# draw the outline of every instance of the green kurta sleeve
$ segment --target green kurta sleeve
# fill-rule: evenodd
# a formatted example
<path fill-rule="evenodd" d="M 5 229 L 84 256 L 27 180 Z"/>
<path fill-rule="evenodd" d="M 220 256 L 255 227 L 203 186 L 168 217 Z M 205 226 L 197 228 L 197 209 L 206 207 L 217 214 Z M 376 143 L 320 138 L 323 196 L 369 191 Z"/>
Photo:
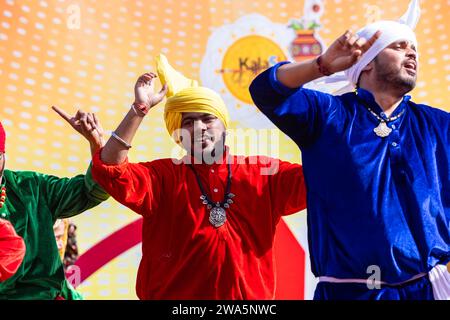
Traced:
<path fill-rule="evenodd" d="M 109 196 L 99 185 L 94 182 L 91 172 L 91 166 L 90 164 L 85 175 L 79 175 L 72 178 L 59 178 L 51 175 L 37 174 L 41 191 L 41 197 L 44 198 L 52 214 L 54 220 L 61 218 L 65 218 L 73 216 L 93 207 L 106 200 Z"/>
<path fill-rule="evenodd" d="M 16 273 L 10 278 L 0 284 L 0 299 L 54 299 L 59 296 L 68 299 L 75 299 L 74 293 L 69 288 L 57 247 L 53 229 L 53 225 L 56 219 L 73 216 L 91 208 L 105 200 L 110 196 L 92 180 L 90 165 L 85 175 L 78 175 L 72 178 L 61 178 L 34 172 L 4 170 L 4 177 L 7 197 L 4 205 L 0 210 L 0 217 L 12 223 L 18 235 L 23 238 L 26 246 L 26 253 L 22 263 Z"/>

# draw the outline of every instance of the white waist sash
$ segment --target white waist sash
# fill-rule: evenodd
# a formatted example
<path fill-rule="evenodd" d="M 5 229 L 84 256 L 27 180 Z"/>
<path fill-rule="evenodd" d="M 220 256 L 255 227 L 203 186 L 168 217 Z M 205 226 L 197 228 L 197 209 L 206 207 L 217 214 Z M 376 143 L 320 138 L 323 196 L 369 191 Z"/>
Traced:
<path fill-rule="evenodd" d="M 450 274 L 445 265 L 438 264 L 428 273 L 430 282 L 431 282 L 433 291 L 433 295 L 435 300 L 450 300 Z M 387 282 L 370 279 L 341 279 L 327 276 L 323 276 L 319 277 L 319 282 L 342 283 L 357 283 L 371 285 L 382 285 L 399 286 L 415 280 L 427 275 L 427 273 L 421 273 L 405 281 L 397 283 L 387 283 Z"/>
<path fill-rule="evenodd" d="M 433 293 L 435 300 L 450 300 L 450 273 L 446 266 L 441 264 L 437 264 L 429 273 L 429 278 L 433 289 Z"/>
<path fill-rule="evenodd" d="M 348 279 L 343 279 L 326 276 L 323 276 L 319 277 L 319 282 L 343 283 L 356 283 L 372 285 L 382 285 L 399 286 L 415 280 L 420 278 L 426 275 L 426 273 L 421 273 L 405 281 L 397 283 L 390 283 L 383 281 L 376 280 L 370 279 L 356 279 L 352 278 Z"/>

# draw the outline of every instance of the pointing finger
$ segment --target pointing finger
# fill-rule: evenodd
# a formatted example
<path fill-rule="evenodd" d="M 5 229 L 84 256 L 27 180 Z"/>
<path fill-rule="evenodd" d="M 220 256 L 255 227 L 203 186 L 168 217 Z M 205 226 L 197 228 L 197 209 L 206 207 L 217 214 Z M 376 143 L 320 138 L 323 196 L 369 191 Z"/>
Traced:
<path fill-rule="evenodd" d="M 52 109 L 58 114 L 65 120 L 69 123 L 71 123 L 70 119 L 73 118 L 63 110 L 58 107 L 54 106 L 52 106 Z"/>
<path fill-rule="evenodd" d="M 348 30 L 343 34 L 343 35 L 339 37 L 337 41 L 343 46 L 345 46 L 352 35 L 352 32 Z"/>
<path fill-rule="evenodd" d="M 370 39 L 366 41 L 366 42 L 362 48 L 364 52 L 368 50 L 379 38 L 381 36 L 381 32 L 379 29 Z"/>

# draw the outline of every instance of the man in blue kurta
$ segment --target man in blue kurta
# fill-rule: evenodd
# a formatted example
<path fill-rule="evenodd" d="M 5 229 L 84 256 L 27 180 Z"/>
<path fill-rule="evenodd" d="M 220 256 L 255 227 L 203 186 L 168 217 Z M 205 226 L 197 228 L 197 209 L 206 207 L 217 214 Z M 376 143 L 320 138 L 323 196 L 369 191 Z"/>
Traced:
<path fill-rule="evenodd" d="M 355 34 L 348 31 L 333 43 L 325 53 L 317 59 L 299 63 L 280 63 L 259 75 L 252 83 L 250 91 L 256 105 L 276 125 L 294 140 L 301 150 L 307 192 L 309 241 L 313 273 L 319 278 L 314 299 L 450 299 L 450 274 L 445 266 L 450 260 L 450 114 L 430 106 L 413 102 L 407 93 L 415 87 L 418 68 L 417 40 L 412 29 L 418 18 L 411 15 L 400 22 L 384 21 L 371 24 Z M 340 71 L 355 90 L 341 95 L 333 95 L 304 88 L 304 84 L 324 76 L 329 76 Z"/>

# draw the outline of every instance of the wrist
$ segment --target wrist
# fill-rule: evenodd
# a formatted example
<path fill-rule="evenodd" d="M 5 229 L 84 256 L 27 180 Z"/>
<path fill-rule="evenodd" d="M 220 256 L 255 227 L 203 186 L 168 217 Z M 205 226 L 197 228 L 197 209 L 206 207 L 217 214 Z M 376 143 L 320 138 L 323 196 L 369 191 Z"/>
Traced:
<path fill-rule="evenodd" d="M 147 114 L 150 109 L 150 106 L 144 103 L 135 101 L 131 106 L 136 115 L 143 117 Z"/>
<path fill-rule="evenodd" d="M 316 58 L 315 62 L 319 72 L 321 74 L 324 76 L 329 76 L 333 74 L 335 72 L 330 71 L 330 70 L 327 63 L 324 60 L 324 55 L 321 55 Z"/>
<path fill-rule="evenodd" d="M 91 144 L 90 142 L 90 146 L 91 154 L 93 155 L 100 149 L 103 147 L 103 143 L 99 143 L 97 142 L 93 143 L 93 141 Z"/>

